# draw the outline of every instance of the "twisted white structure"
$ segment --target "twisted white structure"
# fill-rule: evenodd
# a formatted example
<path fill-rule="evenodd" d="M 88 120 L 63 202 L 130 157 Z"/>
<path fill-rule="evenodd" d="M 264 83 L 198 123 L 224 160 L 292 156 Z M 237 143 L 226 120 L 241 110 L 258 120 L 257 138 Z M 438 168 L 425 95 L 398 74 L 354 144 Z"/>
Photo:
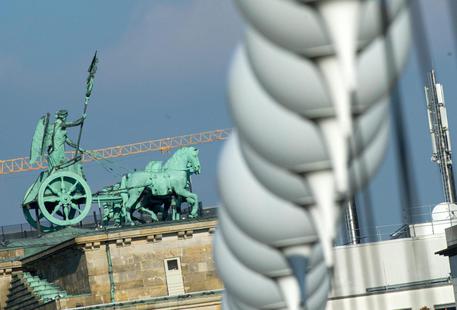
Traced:
<path fill-rule="evenodd" d="M 219 186 L 223 204 L 219 214 L 220 223 L 215 242 L 216 265 L 226 287 L 224 309 L 325 309 L 333 265 L 332 244 L 336 234 L 341 205 L 357 189 L 367 182 L 381 163 L 388 138 L 388 112 L 389 90 L 407 60 L 410 27 L 407 0 L 391 0 L 385 13 L 379 0 L 236 0 L 237 4 L 248 25 L 244 42 L 236 52 L 229 77 L 229 93 L 230 109 L 237 129 L 225 146 L 220 159 Z M 383 32 L 386 20 L 388 24 L 387 32 Z"/>

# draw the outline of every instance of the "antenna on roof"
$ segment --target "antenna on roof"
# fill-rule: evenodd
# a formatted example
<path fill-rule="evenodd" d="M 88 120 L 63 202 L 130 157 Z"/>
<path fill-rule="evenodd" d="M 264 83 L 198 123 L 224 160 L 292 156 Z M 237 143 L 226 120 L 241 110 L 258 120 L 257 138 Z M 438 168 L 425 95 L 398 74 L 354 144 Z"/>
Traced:
<path fill-rule="evenodd" d="M 435 71 L 432 69 L 428 74 L 428 85 L 424 86 L 427 106 L 429 128 L 432 142 L 432 161 L 438 164 L 441 173 L 443 186 L 446 202 L 451 203 L 455 203 L 456 199 L 455 184 L 452 166 L 451 149 L 451 143 L 448 122 L 447 114 L 444 96 L 443 86 L 436 82 Z"/>

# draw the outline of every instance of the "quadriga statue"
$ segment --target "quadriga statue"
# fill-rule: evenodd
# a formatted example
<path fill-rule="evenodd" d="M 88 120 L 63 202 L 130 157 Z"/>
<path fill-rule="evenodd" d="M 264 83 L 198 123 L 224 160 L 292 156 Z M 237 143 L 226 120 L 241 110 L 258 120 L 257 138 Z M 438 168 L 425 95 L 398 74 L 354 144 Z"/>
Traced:
<path fill-rule="evenodd" d="M 198 216 L 199 201 L 197 195 L 191 191 L 190 175 L 200 173 L 199 150 L 194 147 L 185 147 L 178 150 L 164 163 L 157 161 L 151 161 L 146 167 L 144 171 L 136 171 L 123 176 L 121 182 L 114 185 L 106 189 L 106 193 L 113 194 L 115 191 L 119 193 L 122 201 L 118 203 L 104 203 L 104 219 L 105 223 L 112 219 L 117 225 L 126 224 L 134 225 L 132 218 L 135 211 L 149 214 L 154 222 L 159 220 L 156 214 L 163 204 L 163 212 L 162 221 L 167 218 L 170 206 L 173 210 L 172 217 L 174 221 L 180 218 L 179 213 L 181 202 L 187 202 L 191 209 L 189 217 L 194 218 Z"/>

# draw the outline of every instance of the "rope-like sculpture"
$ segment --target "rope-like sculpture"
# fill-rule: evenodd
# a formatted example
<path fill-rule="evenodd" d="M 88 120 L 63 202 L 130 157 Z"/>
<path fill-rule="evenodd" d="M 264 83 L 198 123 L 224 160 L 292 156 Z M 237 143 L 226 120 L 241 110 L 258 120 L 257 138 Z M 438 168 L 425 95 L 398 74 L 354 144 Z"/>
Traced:
<path fill-rule="evenodd" d="M 373 175 L 382 161 L 388 138 L 388 116 L 389 90 L 407 60 L 410 27 L 407 0 L 390 1 L 385 13 L 379 0 L 235 0 L 247 23 L 245 41 L 236 51 L 229 78 L 229 93 L 230 109 L 237 129 L 226 144 L 220 158 L 219 187 L 223 203 L 219 215 L 220 221 L 214 248 L 217 267 L 225 285 L 224 309 L 325 309 L 333 268 L 332 245 L 337 232 L 339 215 L 344 202 Z M 386 20 L 389 27 L 384 33 Z"/>

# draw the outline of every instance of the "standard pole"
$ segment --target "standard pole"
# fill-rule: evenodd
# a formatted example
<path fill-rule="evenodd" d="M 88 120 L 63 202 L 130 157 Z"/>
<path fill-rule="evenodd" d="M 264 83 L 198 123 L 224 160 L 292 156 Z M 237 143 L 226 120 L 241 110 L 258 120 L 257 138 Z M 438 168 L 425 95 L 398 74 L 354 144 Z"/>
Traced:
<path fill-rule="evenodd" d="M 97 68 L 96 64 L 97 64 L 98 60 L 97 55 L 97 51 L 96 51 L 93 58 L 88 70 L 89 74 L 89 75 L 86 82 L 86 91 L 84 103 L 83 113 L 83 117 L 85 118 L 88 106 L 89 98 L 90 98 L 93 87 L 94 79 Z M 77 158 L 80 150 L 79 148 L 84 124 L 84 118 L 81 123 L 77 141 L 77 147 L 75 153 L 75 158 Z"/>
<path fill-rule="evenodd" d="M 80 143 L 83 129 L 84 123 L 84 118 L 80 126 L 80 130 L 78 136 L 77 143 L 77 147 L 75 153 L 75 159 L 76 157 L 77 159 L 80 148 Z M 88 102 L 89 98 L 87 97 L 85 97 L 85 101 L 84 105 L 83 114 L 85 117 L 87 110 Z"/>

